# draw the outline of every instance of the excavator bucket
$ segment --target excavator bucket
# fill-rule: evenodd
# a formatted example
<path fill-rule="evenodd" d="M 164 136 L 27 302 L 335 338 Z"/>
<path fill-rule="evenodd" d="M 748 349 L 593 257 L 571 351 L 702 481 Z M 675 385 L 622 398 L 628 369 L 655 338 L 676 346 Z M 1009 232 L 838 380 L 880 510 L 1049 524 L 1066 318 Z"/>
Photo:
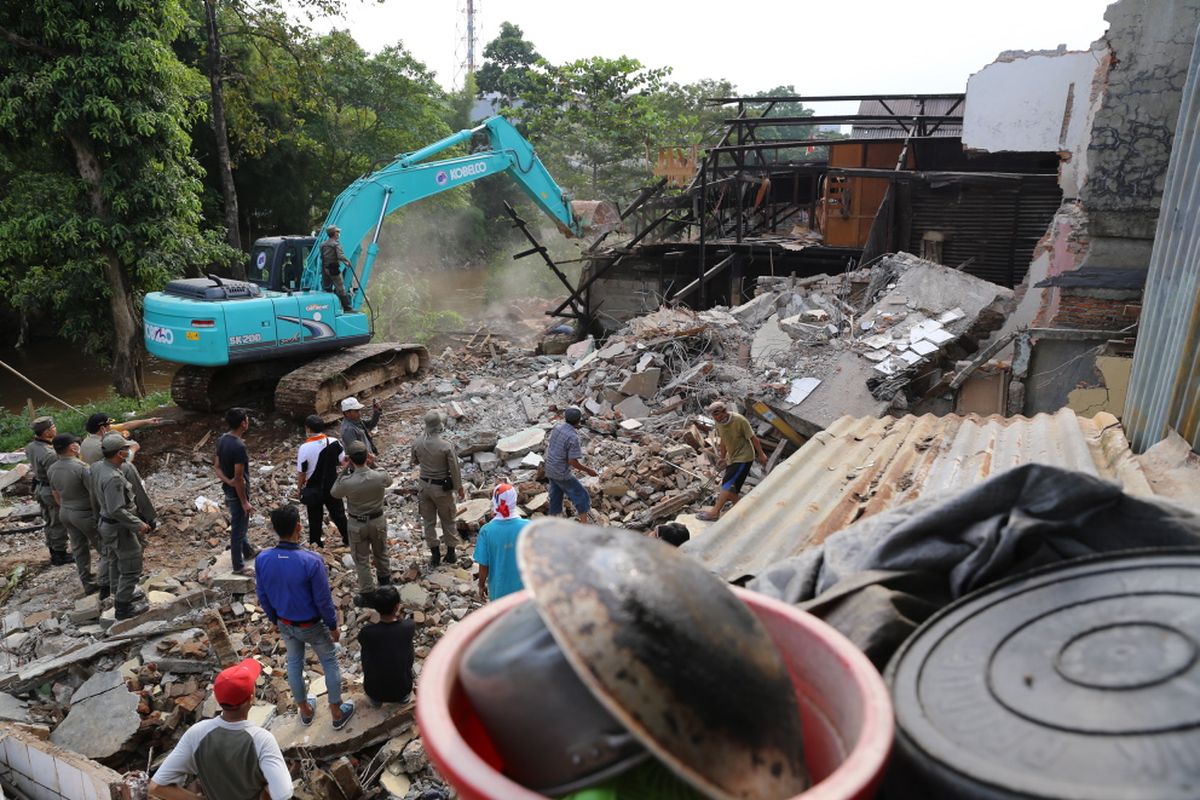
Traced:
<path fill-rule="evenodd" d="M 588 237 L 597 237 L 610 232 L 621 230 L 623 226 L 619 211 L 615 203 L 608 201 L 581 200 L 570 203 L 574 217 L 579 223 L 580 230 Z"/>

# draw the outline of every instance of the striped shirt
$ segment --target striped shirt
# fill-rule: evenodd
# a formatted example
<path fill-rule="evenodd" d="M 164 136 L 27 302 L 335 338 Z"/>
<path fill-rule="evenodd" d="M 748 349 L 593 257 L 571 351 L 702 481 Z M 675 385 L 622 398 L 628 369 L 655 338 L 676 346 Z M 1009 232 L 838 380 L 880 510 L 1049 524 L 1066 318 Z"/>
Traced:
<path fill-rule="evenodd" d="M 563 422 L 553 429 L 548 439 L 544 454 L 545 464 L 545 473 L 549 478 L 562 479 L 571 477 L 570 460 L 582 458 L 582 450 L 578 433 L 573 425 Z"/>

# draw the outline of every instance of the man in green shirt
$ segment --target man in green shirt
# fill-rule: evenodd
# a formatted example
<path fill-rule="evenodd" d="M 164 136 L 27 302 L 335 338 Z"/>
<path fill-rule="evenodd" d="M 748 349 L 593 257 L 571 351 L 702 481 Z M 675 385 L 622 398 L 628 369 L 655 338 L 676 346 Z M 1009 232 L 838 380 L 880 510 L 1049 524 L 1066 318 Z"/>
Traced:
<path fill-rule="evenodd" d="M 698 514 L 699 520 L 714 521 L 719 518 L 726 504 L 736 505 L 740 497 L 740 491 L 749 473 L 754 460 L 765 466 L 768 460 L 759 440 L 746 418 L 738 413 L 730 412 L 726 403 L 717 400 L 708 407 L 708 411 L 717 424 L 717 431 L 720 438 L 719 468 L 724 468 L 720 491 L 714 504 L 711 508 Z"/>
<path fill-rule="evenodd" d="M 152 529 L 156 514 L 136 469 L 127 460 L 131 444 L 120 433 L 110 433 L 102 439 L 103 459 L 91 467 L 92 489 L 99 506 L 99 528 L 102 545 L 108 557 L 110 586 L 114 597 L 116 620 L 123 620 L 144 612 L 149 607 L 143 603 L 135 605 L 134 591 L 143 566 L 144 536 Z"/>
<path fill-rule="evenodd" d="M 98 529 L 99 506 L 92 495 L 90 469 L 80 458 L 80 440 L 71 434 L 59 434 L 52 442 L 58 458 L 47 472 L 59 510 L 59 517 L 67 532 L 79 577 L 86 596 L 99 591 L 101 603 L 109 596 L 110 590 L 107 559 L 101 547 Z M 99 558 L 97 575 L 93 575 L 91 563 L 93 550 Z"/>

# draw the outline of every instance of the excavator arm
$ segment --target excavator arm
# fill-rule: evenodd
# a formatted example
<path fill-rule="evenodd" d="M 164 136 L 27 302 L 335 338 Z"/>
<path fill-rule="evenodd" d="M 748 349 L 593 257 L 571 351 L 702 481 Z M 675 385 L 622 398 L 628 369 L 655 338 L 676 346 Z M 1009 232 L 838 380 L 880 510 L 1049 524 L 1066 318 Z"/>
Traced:
<path fill-rule="evenodd" d="M 569 199 L 546 170 L 529 142 L 503 117 L 492 117 L 476 128 L 463 130 L 419 150 L 399 157 L 388 165 L 355 181 L 338 196 L 321 228 L 305 265 L 302 287 L 321 291 L 320 245 L 327 239 L 326 229 L 333 224 L 340 228 L 340 238 L 355 273 L 347 286 L 354 309 L 361 307 L 378 251 L 378 239 L 384 218 L 405 205 L 491 175 L 507 172 L 531 200 L 556 223 L 566 236 L 583 236 L 582 225 L 573 212 Z M 437 161 L 425 161 L 430 157 L 469 140 L 478 132 L 487 132 L 490 148 L 467 156 Z"/>

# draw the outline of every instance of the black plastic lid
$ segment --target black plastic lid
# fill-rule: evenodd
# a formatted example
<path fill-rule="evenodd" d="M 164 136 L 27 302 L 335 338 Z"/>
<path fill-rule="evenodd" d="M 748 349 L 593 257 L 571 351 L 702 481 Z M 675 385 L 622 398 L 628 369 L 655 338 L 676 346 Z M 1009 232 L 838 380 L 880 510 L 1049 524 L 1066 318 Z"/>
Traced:
<path fill-rule="evenodd" d="M 1185 549 L 1129 552 L 1078 560 L 1009 579 L 961 599 L 932 618 L 905 643 L 886 670 L 896 703 L 899 768 L 927 782 L 924 797 L 1053 798 L 1088 800 L 1193 800 L 1200 793 L 1200 550 Z"/>

